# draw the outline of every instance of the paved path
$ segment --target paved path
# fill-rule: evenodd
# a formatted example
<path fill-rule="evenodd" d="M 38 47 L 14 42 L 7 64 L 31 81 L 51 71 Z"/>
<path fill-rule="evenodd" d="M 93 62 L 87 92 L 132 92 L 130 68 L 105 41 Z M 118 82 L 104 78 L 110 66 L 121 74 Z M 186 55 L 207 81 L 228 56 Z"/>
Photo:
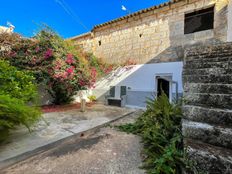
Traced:
<path fill-rule="evenodd" d="M 145 172 L 138 167 L 141 166 L 141 159 L 140 155 L 141 147 L 140 140 L 137 136 L 118 131 L 113 128 L 105 127 L 106 128 L 101 128 L 98 132 L 93 134 L 86 137 L 72 139 L 64 144 L 58 146 L 43 153 L 28 159 L 11 167 L 1 172 L 4 174 L 142 174 Z M 134 114 L 119 120 L 113 125 L 129 122 L 133 122 L 134 118 L 139 114 Z"/>
<path fill-rule="evenodd" d="M 135 110 L 130 109 L 113 107 L 101 105 L 95 105 L 92 107 L 87 109 L 87 111 L 83 113 L 78 110 L 73 110 L 64 112 L 54 113 L 48 113 L 43 115 L 47 123 L 41 121 L 33 128 L 33 132 L 31 134 L 24 128 L 19 129 L 13 132 L 9 138 L 8 142 L 0 146 L 0 167 L 10 164 L 23 159 L 33 153 L 37 149 L 50 144 L 71 136 L 75 135 L 79 133 L 109 122 Z"/>

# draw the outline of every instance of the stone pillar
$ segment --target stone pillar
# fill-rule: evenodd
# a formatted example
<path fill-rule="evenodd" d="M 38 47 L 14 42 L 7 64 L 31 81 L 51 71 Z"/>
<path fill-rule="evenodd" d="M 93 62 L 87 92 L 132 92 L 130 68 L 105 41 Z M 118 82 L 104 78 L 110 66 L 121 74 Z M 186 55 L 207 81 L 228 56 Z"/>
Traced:
<path fill-rule="evenodd" d="M 228 24 L 227 37 L 228 39 L 227 40 L 228 42 L 232 42 L 232 0 L 229 0 L 228 11 L 228 16 L 227 14 L 228 20 Z"/>
<path fill-rule="evenodd" d="M 226 174 L 232 173 L 232 43 L 222 43 L 224 44 L 192 47 L 186 49 L 185 53 L 184 68 L 183 72 L 184 94 L 185 103 L 183 107 L 184 113 L 184 117 L 182 125 L 185 146 L 188 152 L 189 157 L 197 162 L 197 166 L 208 173 L 213 174 L 217 173 Z"/>

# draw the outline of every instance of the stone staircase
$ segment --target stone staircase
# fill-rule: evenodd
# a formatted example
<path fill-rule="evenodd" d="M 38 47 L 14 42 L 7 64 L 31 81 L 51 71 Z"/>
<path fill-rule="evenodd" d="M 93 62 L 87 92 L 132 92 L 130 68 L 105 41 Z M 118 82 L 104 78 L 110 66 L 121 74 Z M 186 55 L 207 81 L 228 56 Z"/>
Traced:
<path fill-rule="evenodd" d="M 222 44 L 201 46 L 196 46 L 186 49 L 185 53 L 184 68 L 183 72 L 184 94 L 185 105 L 183 106 L 184 116 L 182 124 L 185 146 L 188 151 L 189 157 L 197 162 L 197 166 L 203 171 L 210 174 L 232 174 L 232 43 L 224 43 Z"/>

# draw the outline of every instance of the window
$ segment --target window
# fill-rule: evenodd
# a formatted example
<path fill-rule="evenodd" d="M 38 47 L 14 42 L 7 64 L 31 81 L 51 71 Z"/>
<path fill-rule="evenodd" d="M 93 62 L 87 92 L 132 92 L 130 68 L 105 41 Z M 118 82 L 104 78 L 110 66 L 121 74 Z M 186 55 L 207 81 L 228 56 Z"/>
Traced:
<path fill-rule="evenodd" d="M 205 9 L 196 11 L 191 13 L 185 14 L 185 24 L 184 33 L 187 34 L 193 33 L 195 32 L 202 31 L 206 30 L 213 29 L 214 21 L 214 7 L 212 7 Z"/>
<path fill-rule="evenodd" d="M 102 42 L 101 44 L 101 40 L 99 41 L 98 42 L 99 46 L 101 46 Z"/>

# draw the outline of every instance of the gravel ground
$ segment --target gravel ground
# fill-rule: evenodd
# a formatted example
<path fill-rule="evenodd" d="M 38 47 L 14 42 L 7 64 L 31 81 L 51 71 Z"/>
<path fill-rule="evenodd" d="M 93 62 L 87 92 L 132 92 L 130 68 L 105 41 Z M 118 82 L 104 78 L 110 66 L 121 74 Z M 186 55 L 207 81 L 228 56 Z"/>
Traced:
<path fill-rule="evenodd" d="M 56 147 L 26 160 L 8 168 L 0 173 L 7 174 L 142 174 L 145 172 L 138 167 L 142 165 L 140 153 L 142 146 L 139 137 L 131 134 L 127 134 L 123 132 L 120 132 L 111 127 L 106 127 L 101 129 L 97 132 L 93 134 L 86 137 L 73 139 L 68 141 L 63 144 Z M 117 125 L 125 123 L 132 123 L 139 114 L 139 112 L 134 114 L 117 121 L 112 125 Z"/>

